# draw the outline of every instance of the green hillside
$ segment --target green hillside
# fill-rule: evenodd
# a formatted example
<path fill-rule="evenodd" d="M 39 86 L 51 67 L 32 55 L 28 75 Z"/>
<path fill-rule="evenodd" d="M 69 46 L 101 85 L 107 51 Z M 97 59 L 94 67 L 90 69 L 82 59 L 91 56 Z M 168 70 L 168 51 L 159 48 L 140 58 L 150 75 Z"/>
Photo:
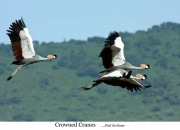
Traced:
<path fill-rule="evenodd" d="M 10 64 L 14 60 L 11 49 L 10 44 L 0 44 L 0 121 L 180 121 L 180 91 L 180 82 L 179 78 L 180 72 L 179 68 L 180 64 L 180 50 L 180 24 L 167 22 L 158 26 L 154 26 L 146 31 L 138 31 L 134 33 L 123 32 L 119 32 L 125 45 L 125 55 L 127 60 L 134 65 L 139 65 L 142 63 L 147 63 L 151 65 L 152 69 L 144 71 L 135 71 L 132 73 L 138 73 L 147 74 L 153 87 L 145 89 L 140 92 L 131 92 L 120 87 L 115 87 L 102 84 L 89 91 L 82 91 L 80 87 L 91 84 L 93 80 L 100 76 L 98 72 L 104 69 L 101 63 L 101 59 L 98 57 L 100 52 L 104 45 L 105 38 L 99 37 L 92 37 L 84 41 L 73 40 L 61 42 L 40 43 L 36 40 L 34 45 L 36 52 L 40 55 L 45 56 L 49 54 L 57 54 L 59 59 L 56 60 L 43 62 L 31 65 L 24 68 L 17 73 L 13 79 L 8 82 L 6 80 L 7 76 L 13 72 L 17 66 Z"/>

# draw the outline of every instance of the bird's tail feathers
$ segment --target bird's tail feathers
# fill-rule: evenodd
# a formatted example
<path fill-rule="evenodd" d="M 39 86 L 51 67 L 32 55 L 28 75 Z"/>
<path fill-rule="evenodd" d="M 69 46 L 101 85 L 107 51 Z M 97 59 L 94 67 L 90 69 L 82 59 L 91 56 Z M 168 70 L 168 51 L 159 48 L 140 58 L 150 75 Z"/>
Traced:
<path fill-rule="evenodd" d="M 22 61 L 14 61 L 10 64 L 21 65 L 23 64 Z"/>

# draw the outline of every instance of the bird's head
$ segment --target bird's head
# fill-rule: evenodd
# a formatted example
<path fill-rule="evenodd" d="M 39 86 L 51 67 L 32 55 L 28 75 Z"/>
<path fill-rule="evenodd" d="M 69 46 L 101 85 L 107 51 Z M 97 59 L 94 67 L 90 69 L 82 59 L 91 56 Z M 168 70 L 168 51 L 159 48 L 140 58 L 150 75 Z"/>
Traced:
<path fill-rule="evenodd" d="M 149 69 L 150 67 L 150 65 L 148 64 L 141 64 L 141 68 L 144 69 Z"/>
<path fill-rule="evenodd" d="M 57 59 L 57 55 L 48 55 L 47 58 L 50 59 Z"/>
<path fill-rule="evenodd" d="M 136 73 L 136 77 L 139 79 L 143 80 L 148 79 L 147 75 L 137 74 Z"/>

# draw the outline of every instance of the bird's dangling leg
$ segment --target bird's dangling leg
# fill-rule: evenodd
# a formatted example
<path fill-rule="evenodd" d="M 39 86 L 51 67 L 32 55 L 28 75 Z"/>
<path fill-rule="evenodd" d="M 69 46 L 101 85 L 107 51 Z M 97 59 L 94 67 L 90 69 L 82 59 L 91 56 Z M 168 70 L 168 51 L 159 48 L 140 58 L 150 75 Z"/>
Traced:
<path fill-rule="evenodd" d="M 8 82 L 11 78 L 12 79 L 13 76 L 23 67 L 29 64 L 26 64 L 19 66 L 7 79 Z"/>
<path fill-rule="evenodd" d="M 101 83 L 102 82 L 95 82 L 94 84 L 87 86 L 81 87 L 85 90 L 89 90 L 96 86 L 97 85 Z"/>

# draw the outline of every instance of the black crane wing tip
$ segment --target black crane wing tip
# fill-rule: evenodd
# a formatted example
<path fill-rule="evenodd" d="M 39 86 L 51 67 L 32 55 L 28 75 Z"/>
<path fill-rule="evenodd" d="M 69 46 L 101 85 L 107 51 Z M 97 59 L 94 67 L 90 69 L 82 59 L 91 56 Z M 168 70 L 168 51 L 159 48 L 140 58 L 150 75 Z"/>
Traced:
<path fill-rule="evenodd" d="M 130 77 L 132 73 L 132 70 L 131 69 L 125 77 L 127 78 L 131 78 Z"/>
<path fill-rule="evenodd" d="M 105 47 L 108 48 L 114 44 L 114 40 L 118 37 L 121 36 L 115 31 L 111 33 L 110 33 L 108 37 L 107 39 L 106 37 L 105 43 Z"/>

